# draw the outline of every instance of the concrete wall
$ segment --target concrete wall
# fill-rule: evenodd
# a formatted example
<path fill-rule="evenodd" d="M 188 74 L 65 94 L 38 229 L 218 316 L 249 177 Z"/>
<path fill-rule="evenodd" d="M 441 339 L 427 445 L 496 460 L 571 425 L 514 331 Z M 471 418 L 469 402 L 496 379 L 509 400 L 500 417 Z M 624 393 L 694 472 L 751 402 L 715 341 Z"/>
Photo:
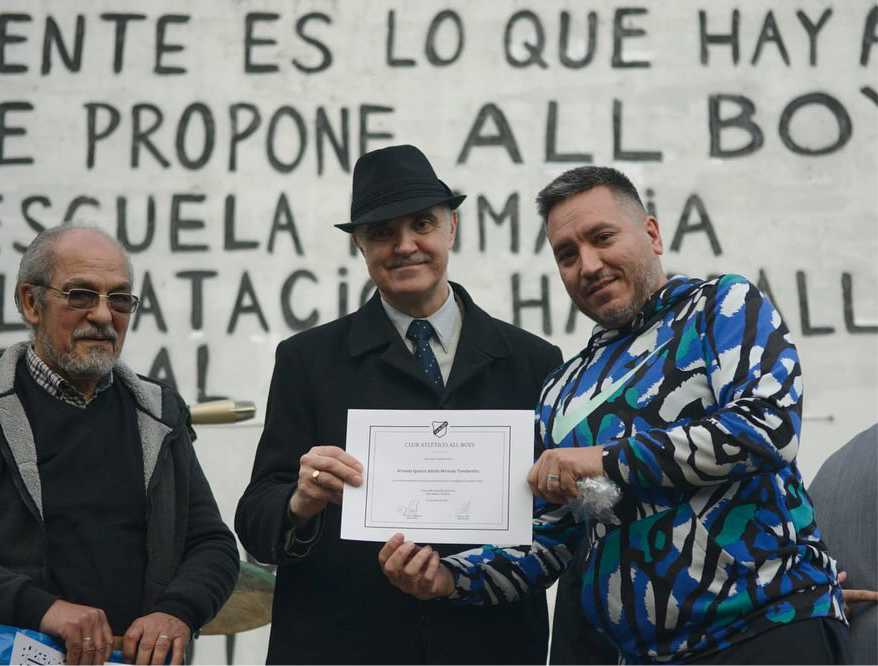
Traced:
<path fill-rule="evenodd" d="M 568 356 L 584 346 L 592 324 L 571 311 L 532 203 L 537 190 L 562 170 L 581 163 L 611 164 L 630 174 L 662 224 L 668 270 L 698 275 L 738 271 L 763 286 L 781 310 L 800 348 L 807 387 L 800 464 L 809 480 L 827 454 L 877 419 L 878 268 L 878 170 L 878 6 L 870 2 L 548 2 L 239 1 L 65 2 L 6 0 L 0 9 L 0 347 L 24 336 L 11 300 L 20 252 L 38 229 L 76 218 L 97 222 L 130 247 L 145 305 L 133 320 L 125 357 L 137 369 L 172 381 L 189 402 L 222 395 L 253 400 L 262 412 L 278 341 L 356 308 L 369 284 L 362 261 L 332 224 L 348 220 L 351 167 L 362 151 L 404 141 L 420 145 L 448 185 L 469 195 L 461 210 L 460 245 L 450 271 L 489 312 L 556 341 Z M 255 426 L 203 429 L 198 448 L 228 519 L 246 481 L 259 429 Z M 261 659 L 264 641 L 250 639 L 249 661 Z"/>

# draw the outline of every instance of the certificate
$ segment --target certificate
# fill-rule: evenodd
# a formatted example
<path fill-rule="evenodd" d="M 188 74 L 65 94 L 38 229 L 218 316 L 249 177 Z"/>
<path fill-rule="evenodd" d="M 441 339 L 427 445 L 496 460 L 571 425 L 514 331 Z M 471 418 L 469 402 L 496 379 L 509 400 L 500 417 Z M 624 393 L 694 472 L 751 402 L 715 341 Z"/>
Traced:
<path fill-rule="evenodd" d="M 409 540 L 424 543 L 520 545 L 532 543 L 532 496 L 525 478 L 533 463 L 534 425 L 533 412 L 526 410 L 348 410 L 346 450 L 364 465 L 364 483 L 358 488 L 346 486 L 343 494 L 341 537 L 349 540 L 385 541 L 399 531 Z"/>

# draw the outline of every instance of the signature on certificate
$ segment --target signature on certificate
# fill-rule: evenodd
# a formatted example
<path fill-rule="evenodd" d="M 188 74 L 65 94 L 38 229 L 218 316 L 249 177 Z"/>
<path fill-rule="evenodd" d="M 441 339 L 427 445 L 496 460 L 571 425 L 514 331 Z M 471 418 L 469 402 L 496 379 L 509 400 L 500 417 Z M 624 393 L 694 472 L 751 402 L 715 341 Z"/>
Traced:
<path fill-rule="evenodd" d="M 421 517 L 419 510 L 419 501 L 416 499 L 410 499 L 407 505 L 399 506 L 398 509 L 402 516 L 407 519 L 417 519 Z"/>

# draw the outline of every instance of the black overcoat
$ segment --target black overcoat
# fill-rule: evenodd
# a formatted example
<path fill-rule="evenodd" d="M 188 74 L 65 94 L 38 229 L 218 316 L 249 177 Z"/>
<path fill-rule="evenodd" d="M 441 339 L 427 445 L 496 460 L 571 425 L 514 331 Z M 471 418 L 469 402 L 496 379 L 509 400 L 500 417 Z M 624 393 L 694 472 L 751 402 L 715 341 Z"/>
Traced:
<path fill-rule="evenodd" d="M 479 308 L 459 285 L 452 285 L 463 312 L 461 336 L 446 388 L 442 392 L 429 384 L 385 312 L 377 294 L 356 313 L 288 338 L 278 346 L 263 430 L 255 460 L 252 479 L 238 505 L 235 526 L 242 543 L 257 559 L 278 564 L 268 662 L 279 663 L 545 663 L 548 626 L 544 591 L 513 605 L 485 608 L 455 606 L 446 600 L 419 601 L 393 588 L 380 571 L 377 555 L 382 543 L 340 541 L 340 507 L 330 504 L 323 515 L 323 526 L 318 540 L 305 557 L 289 557 L 282 547 L 287 527 L 286 508 L 298 477 L 299 458 L 315 444 L 345 445 L 347 409 L 534 409 L 545 376 L 562 361 L 559 349 L 536 336 L 493 318 Z M 450 555 L 472 546 L 438 545 L 440 555 Z"/>

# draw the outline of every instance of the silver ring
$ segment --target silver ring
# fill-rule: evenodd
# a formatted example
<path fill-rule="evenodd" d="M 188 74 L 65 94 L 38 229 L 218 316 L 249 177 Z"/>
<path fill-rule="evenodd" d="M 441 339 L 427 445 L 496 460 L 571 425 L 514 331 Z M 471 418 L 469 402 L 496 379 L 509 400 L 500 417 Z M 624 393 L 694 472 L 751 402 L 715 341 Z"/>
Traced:
<path fill-rule="evenodd" d="M 550 481 L 559 481 L 561 477 L 557 474 L 548 474 L 547 476 L 547 480 Z"/>
<path fill-rule="evenodd" d="M 82 638 L 83 642 L 89 642 L 93 640 L 93 637 L 89 636 L 86 636 Z"/>
<path fill-rule="evenodd" d="M 163 639 L 167 641 L 168 640 L 170 640 L 169 636 L 165 634 L 160 634 L 157 638 L 157 640 L 161 640 Z"/>

